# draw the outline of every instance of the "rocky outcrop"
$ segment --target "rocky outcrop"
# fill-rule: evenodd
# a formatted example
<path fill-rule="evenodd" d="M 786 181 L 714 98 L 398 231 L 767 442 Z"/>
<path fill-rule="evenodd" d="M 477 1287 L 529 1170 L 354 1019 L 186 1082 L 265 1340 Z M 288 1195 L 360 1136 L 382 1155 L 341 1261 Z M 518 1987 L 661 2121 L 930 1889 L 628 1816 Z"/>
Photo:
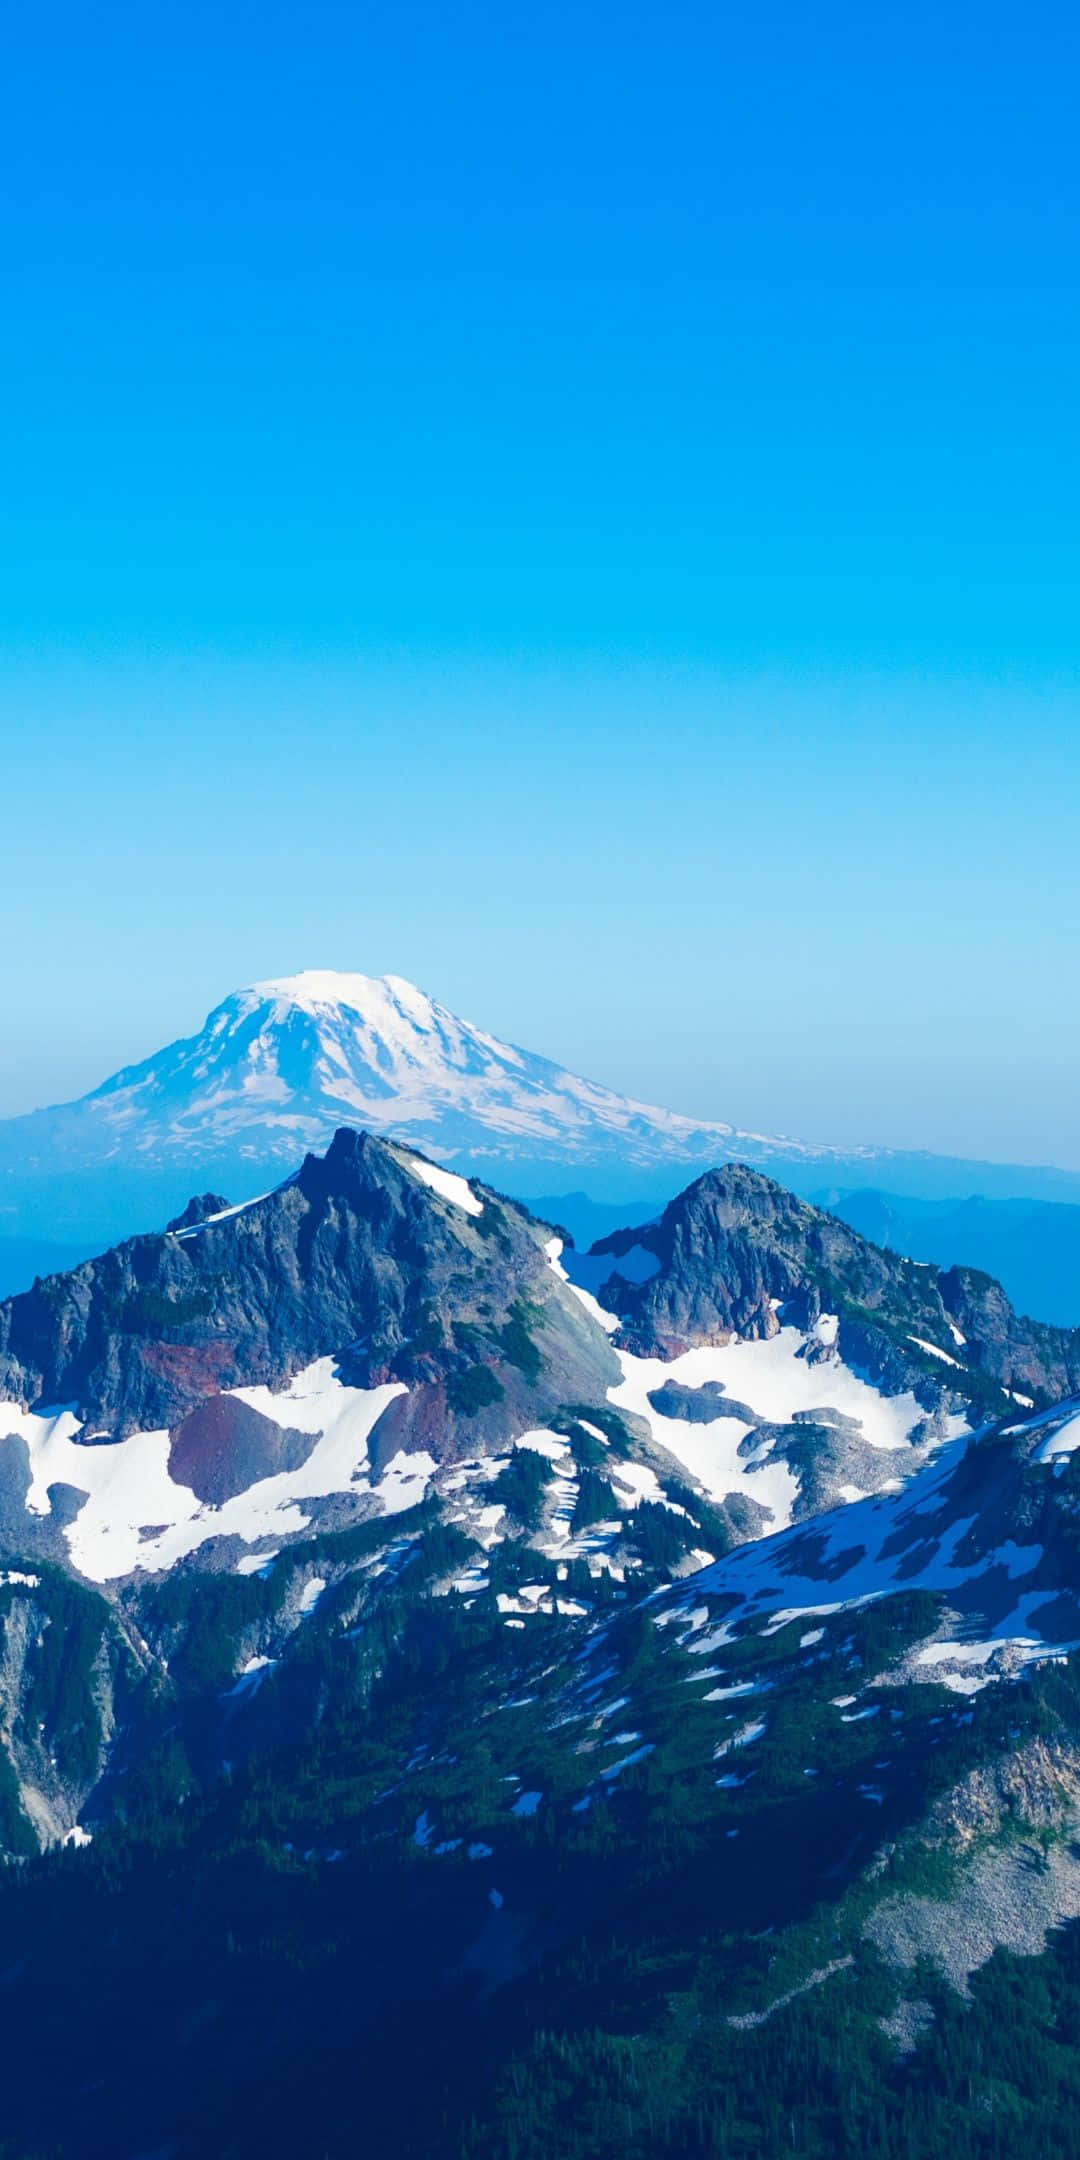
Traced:
<path fill-rule="evenodd" d="M 0 1568 L 0 1849 L 20 1855 L 60 1841 L 72 1833 L 107 1769 L 117 1729 L 134 1714 L 152 1676 L 154 1660 L 104 1599 L 49 1565 L 25 1565 Z"/>
<path fill-rule="evenodd" d="M 360 1133 L 342 1129 L 323 1158 L 309 1155 L 295 1177 L 271 1195 L 214 1223 L 205 1221 L 207 1195 L 191 1205 L 173 1233 L 135 1238 L 0 1305 L 0 1396 L 28 1405 L 70 1402 L 109 1435 L 179 1426 L 202 1404 L 225 1388 L 258 1383 L 276 1387 L 316 1358 L 334 1354 L 357 1385 L 396 1379 L 443 1388 L 463 1418 L 479 1416 L 540 1382 L 549 1367 L 555 1401 L 602 1394 L 616 1369 L 600 1333 L 546 1263 L 540 1227 L 521 1209 L 488 1193 L 476 1215 L 444 1198 L 410 1168 L 407 1152 Z"/>
<path fill-rule="evenodd" d="M 227 1199 L 219 1194 L 208 1192 L 191 1198 L 181 1213 L 166 1225 L 167 1230 L 174 1233 L 203 1224 L 210 1218 L 228 1211 L 230 1204 Z"/>
<path fill-rule="evenodd" d="M 937 1286 L 946 1312 L 965 1338 L 964 1357 L 1014 1393 L 1056 1401 L 1080 1391 L 1080 1330 L 1048 1325 L 1016 1314 L 1000 1284 L 988 1275 L 972 1268 L 954 1267 L 937 1274 Z"/>
<path fill-rule="evenodd" d="M 1080 1819 L 1080 1749 L 1073 1742 L 1037 1739 L 1021 1750 L 979 1765 L 937 1802 L 929 1812 L 924 1832 L 929 1838 L 948 1840 L 962 1847 L 998 1834 L 1008 1822 L 1036 1829 L 1059 1829 Z"/>
<path fill-rule="evenodd" d="M 622 1318 L 622 1340 L 636 1352 L 671 1357 L 690 1347 L 724 1341 L 730 1336 L 769 1338 L 784 1318 L 810 1328 L 823 1311 L 839 1316 L 841 1356 L 891 1394 L 912 1390 L 931 1415 L 950 1400 L 994 1415 L 1006 1408 L 1009 1390 L 1046 1403 L 1080 1391 L 1080 1330 L 1045 1326 L 1015 1315 L 999 1284 L 969 1269 L 934 1270 L 876 1246 L 836 1218 L 803 1202 L 758 1172 L 737 1164 L 707 1172 L 674 1200 L 655 1223 L 613 1234 L 593 1246 L 593 1255 L 611 1255 L 612 1271 L 601 1301 Z M 655 1257 L 659 1268 L 642 1281 L 640 1265 L 620 1275 L 619 1259 L 640 1247 Z"/>

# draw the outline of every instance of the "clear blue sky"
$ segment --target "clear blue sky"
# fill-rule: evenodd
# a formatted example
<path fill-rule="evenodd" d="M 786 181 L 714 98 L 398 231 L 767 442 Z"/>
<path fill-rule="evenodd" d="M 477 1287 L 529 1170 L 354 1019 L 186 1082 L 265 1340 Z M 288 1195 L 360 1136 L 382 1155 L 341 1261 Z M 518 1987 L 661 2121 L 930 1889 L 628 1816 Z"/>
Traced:
<path fill-rule="evenodd" d="M 0 1112 L 71 1094 L 181 1031 L 238 982 L 314 964 L 402 972 L 499 1031 L 651 1098 L 769 1128 L 1080 1165 L 1078 435 L 1079 21 L 1066 5 L 733 5 L 327 5 L 324 0 L 82 6 L 59 0 L 8 18 L 0 95 L 5 201 L 0 343 L 0 690 L 3 742 Z"/>

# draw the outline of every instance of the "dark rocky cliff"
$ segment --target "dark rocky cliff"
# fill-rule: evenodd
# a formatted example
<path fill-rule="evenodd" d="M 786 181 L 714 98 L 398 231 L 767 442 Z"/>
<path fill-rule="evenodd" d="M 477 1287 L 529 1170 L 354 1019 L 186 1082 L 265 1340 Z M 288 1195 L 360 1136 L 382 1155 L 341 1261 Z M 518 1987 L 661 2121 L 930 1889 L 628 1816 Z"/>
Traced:
<path fill-rule="evenodd" d="M 507 1402 L 551 1371 L 556 1402 L 600 1389 L 617 1374 L 603 1337 L 545 1261 L 542 1229 L 520 1208 L 487 1193 L 476 1217 L 443 1198 L 408 1169 L 403 1153 L 368 1135 L 341 1129 L 323 1159 L 309 1154 L 295 1178 L 263 1200 L 200 1228 L 200 1203 L 179 1218 L 176 1231 L 135 1238 L 0 1305 L 0 1396 L 26 1405 L 71 1403 L 109 1435 L 173 1427 L 222 1388 L 262 1383 L 275 1388 L 318 1357 L 334 1354 L 356 1385 L 396 1379 L 446 1388 L 463 1412 L 491 1416 L 501 1392 Z"/>
<path fill-rule="evenodd" d="M 804 1326 L 825 1310 L 840 1316 L 840 1353 L 891 1389 L 922 1383 L 968 1398 L 984 1390 L 994 1409 L 993 1393 L 1010 1389 L 1039 1401 L 1055 1401 L 1080 1390 L 1080 1330 L 1043 1325 L 1015 1314 L 999 1284 L 971 1269 L 937 1270 L 875 1246 L 835 1217 L 805 1203 L 763 1175 L 740 1165 L 709 1171 L 677 1197 L 654 1224 L 613 1234 L 596 1245 L 593 1252 L 612 1255 L 613 1275 L 602 1300 L 622 1318 L 624 1340 L 641 1353 L 669 1356 L 695 1344 L 723 1340 L 729 1334 L 768 1337 L 778 1325 L 773 1302 L 790 1303 Z M 657 1272 L 642 1282 L 625 1281 L 618 1273 L 619 1256 L 642 1246 L 660 1262 Z M 914 1338 L 943 1353 L 936 1361 Z"/>

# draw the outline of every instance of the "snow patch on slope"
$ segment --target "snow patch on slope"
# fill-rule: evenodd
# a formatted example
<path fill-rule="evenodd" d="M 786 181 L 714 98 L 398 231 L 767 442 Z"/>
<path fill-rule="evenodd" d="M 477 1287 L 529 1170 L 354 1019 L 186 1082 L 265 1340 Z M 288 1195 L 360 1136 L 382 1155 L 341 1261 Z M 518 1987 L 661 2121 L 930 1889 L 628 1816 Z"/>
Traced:
<path fill-rule="evenodd" d="M 789 1425 L 798 1417 L 831 1411 L 856 1422 L 863 1440 L 878 1451 L 902 1451 L 926 1416 L 913 1392 L 888 1397 L 843 1362 L 837 1349 L 837 1316 L 823 1313 L 810 1333 L 817 1355 L 807 1358 L 808 1337 L 794 1326 L 781 1326 L 775 1336 L 693 1348 L 670 1361 L 617 1350 L 623 1380 L 607 1392 L 613 1407 L 643 1418 L 655 1443 L 681 1464 L 716 1502 L 740 1495 L 768 1511 L 773 1532 L 789 1527 L 799 1494 L 799 1481 L 781 1455 L 757 1464 L 739 1450 L 756 1426 L 736 1416 L 721 1413 L 708 1422 L 691 1422 L 659 1412 L 649 1397 L 669 1382 L 694 1390 L 718 1382 L 731 1404 L 742 1404 L 768 1424 Z M 553 1237 L 545 1247 L 551 1266 L 608 1334 L 618 1333 L 620 1318 L 601 1307 L 594 1291 L 617 1270 L 609 1255 L 578 1256 Z M 964 1416 L 947 1420 L 948 1438 L 970 1430 Z M 865 1497 L 858 1486 L 842 1485 L 839 1496 L 853 1504 Z"/>
<path fill-rule="evenodd" d="M 447 1201 L 475 1217 L 482 1215 L 484 1206 L 475 1196 L 466 1178 L 442 1168 L 419 1155 L 404 1152 L 397 1157 L 412 1174 Z"/>
<path fill-rule="evenodd" d="M 785 1461 L 775 1460 L 753 1469 L 737 1449 L 754 1427 L 728 1415 L 706 1424 L 692 1424 L 660 1414 L 649 1401 L 649 1394 L 671 1380 L 693 1388 L 724 1377 L 725 1349 L 696 1348 L 669 1362 L 618 1352 L 624 1380 L 608 1392 L 613 1406 L 645 1418 L 654 1440 L 691 1473 L 715 1501 L 740 1493 L 769 1511 L 777 1530 L 789 1524 L 799 1488 L 797 1480 Z M 768 1349 L 768 1343 L 738 1347 Z M 762 1380 L 768 1393 L 767 1379 L 763 1371 Z M 740 1389 L 739 1400 L 748 1399 Z M 758 1409 L 756 1399 L 748 1406 Z"/>
<path fill-rule="evenodd" d="M 951 1503 L 952 1483 L 969 1442 L 958 1437 L 899 1494 L 883 1494 L 819 1516 L 781 1535 L 739 1548 L 694 1578 L 694 1593 L 737 1599 L 724 1624 L 772 1616 L 774 1626 L 788 1616 L 856 1607 L 901 1589 L 943 1592 L 968 1622 L 982 1620 L 978 1644 L 936 1643 L 918 1662 L 923 1669 L 949 1663 L 983 1665 L 995 1650 L 1008 1650 L 1021 1662 L 1062 1654 L 1077 1642 L 1057 1639 L 1061 1593 L 1053 1581 L 1036 1588 L 1031 1580 L 1044 1572 L 1044 1551 L 1040 1544 L 1020 1545 L 1010 1537 L 978 1550 L 978 1516 L 956 1514 Z M 959 1692 L 974 1692 L 975 1675 L 949 1682 Z M 827 1585 L 830 1603 L 815 1607 L 814 1600 Z M 1039 1633 L 1040 1615 L 1046 1615 L 1050 1635 Z"/>
<path fill-rule="evenodd" d="M 407 1391 L 400 1382 L 369 1389 L 349 1388 L 338 1377 L 334 1359 L 322 1358 L 295 1376 L 279 1394 L 260 1386 L 227 1391 L 284 1427 L 319 1436 L 303 1466 L 262 1479 L 218 1507 L 199 1502 L 195 1493 L 169 1476 L 170 1435 L 166 1430 L 134 1434 L 119 1442 L 89 1447 L 78 1444 L 83 1425 L 71 1406 L 36 1412 L 0 1403 L 0 1438 L 16 1436 L 26 1443 L 32 1477 L 26 1507 L 39 1517 L 51 1514 L 50 1486 L 62 1483 L 87 1495 L 64 1534 L 73 1564 L 90 1580 L 101 1583 L 141 1570 L 165 1569 L 212 1538 L 234 1535 L 246 1542 L 301 1532 L 310 1523 L 302 1503 L 342 1492 L 373 1492 L 390 1513 L 421 1496 L 434 1465 L 429 1457 L 396 1458 L 379 1485 L 373 1487 L 366 1475 L 368 1437 L 390 1401 Z M 395 1466 L 408 1463 L 407 1475 Z"/>

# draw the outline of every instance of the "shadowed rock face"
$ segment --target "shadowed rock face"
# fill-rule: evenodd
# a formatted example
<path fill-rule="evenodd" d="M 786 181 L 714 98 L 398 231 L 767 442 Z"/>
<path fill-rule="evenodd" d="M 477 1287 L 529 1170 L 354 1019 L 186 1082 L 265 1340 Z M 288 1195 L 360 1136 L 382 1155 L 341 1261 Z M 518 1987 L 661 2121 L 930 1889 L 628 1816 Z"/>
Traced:
<path fill-rule="evenodd" d="M 778 1329 L 774 1300 L 805 1328 L 826 1311 L 840 1315 L 840 1353 L 891 1393 L 911 1387 L 931 1410 L 947 1395 L 970 1400 L 973 1375 L 1040 1400 L 1053 1401 L 1080 1390 L 1080 1330 L 1047 1326 L 1015 1315 L 1000 1285 L 970 1269 L 935 1270 L 875 1246 L 836 1218 L 807 1204 L 755 1171 L 733 1164 L 707 1173 L 674 1200 L 656 1223 L 612 1234 L 592 1250 L 612 1257 L 612 1274 L 601 1301 L 621 1316 L 623 1340 L 637 1352 L 670 1356 L 697 1344 L 723 1341 L 731 1334 L 768 1338 Z M 659 1271 L 644 1281 L 626 1281 L 618 1272 L 619 1256 L 642 1246 L 659 1260 Z M 913 1337 L 935 1345 L 957 1364 L 935 1366 Z"/>
<path fill-rule="evenodd" d="M 657 1222 L 635 1231 L 615 1233 L 593 1250 L 613 1253 L 615 1295 L 608 1300 L 618 1309 L 635 1347 L 670 1354 L 696 1343 L 725 1339 L 729 1335 L 769 1337 L 779 1326 L 771 1302 L 800 1298 L 800 1324 L 809 1325 L 823 1309 L 834 1309 L 846 1293 L 868 1308 L 880 1305 L 909 1264 L 873 1246 L 833 1218 L 801 1202 L 768 1179 L 739 1165 L 708 1172 L 671 1203 Z M 632 1242 L 654 1253 L 660 1262 L 658 1273 L 639 1283 L 624 1282 L 617 1272 L 618 1257 Z"/>
<path fill-rule="evenodd" d="M 217 1395 L 209 1398 L 187 1416 L 173 1434 L 169 1454 L 169 1474 L 175 1482 L 189 1487 L 204 1504 L 219 1506 L 257 1482 L 281 1472 L 298 1469 L 309 1459 L 320 1435 L 286 1429 L 235 1396 Z"/>
<path fill-rule="evenodd" d="M 221 1222 L 206 1224 L 201 1200 L 189 1212 L 203 1228 L 182 1220 L 182 1233 L 139 1237 L 0 1306 L 0 1396 L 30 1405 L 71 1402 L 115 1434 L 179 1426 L 198 1405 L 225 1388 L 258 1382 L 275 1388 L 318 1357 L 336 1356 L 347 1378 L 363 1386 L 397 1378 L 412 1386 L 460 1381 L 486 1364 L 509 1405 L 529 1377 L 550 1371 L 554 1400 L 600 1395 L 617 1372 L 603 1336 L 545 1262 L 542 1231 L 523 1210 L 489 1195 L 477 1217 L 432 1191 L 408 1166 L 408 1155 L 367 1135 L 341 1130 L 324 1158 L 308 1156 L 293 1181 Z M 494 1401 L 474 1407 L 482 1427 L 499 1422 Z M 534 1338 L 535 1358 L 523 1346 L 523 1333 Z"/>
<path fill-rule="evenodd" d="M 176 1232 L 205 1223 L 208 1218 L 222 1213 L 228 1209 L 230 1204 L 226 1198 L 219 1194 L 208 1192 L 201 1195 L 194 1195 L 181 1213 L 166 1225 L 167 1231 Z"/>
<path fill-rule="evenodd" d="M 728 1396 L 722 1382 L 711 1380 L 694 1389 L 672 1379 L 649 1393 L 649 1402 L 661 1415 L 692 1424 L 707 1424 L 725 1416 L 755 1427 L 760 1421 L 757 1414 L 748 1405 Z"/>

